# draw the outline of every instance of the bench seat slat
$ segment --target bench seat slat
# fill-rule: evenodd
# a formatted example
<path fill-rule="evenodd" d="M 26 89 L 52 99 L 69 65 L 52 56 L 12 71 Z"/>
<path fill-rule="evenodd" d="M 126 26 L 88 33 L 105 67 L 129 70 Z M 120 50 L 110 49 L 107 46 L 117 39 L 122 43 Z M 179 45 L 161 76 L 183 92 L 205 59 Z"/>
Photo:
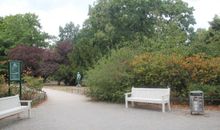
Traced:
<path fill-rule="evenodd" d="M 11 115 L 15 115 L 15 114 L 27 111 L 29 108 L 28 106 L 21 106 L 19 107 L 13 108 L 6 110 L 0 112 L 0 117 L 2 118 L 7 117 Z"/>
<path fill-rule="evenodd" d="M 153 103 L 159 103 L 160 104 L 164 102 L 165 103 L 162 99 L 158 99 L 148 98 L 140 98 L 130 97 L 132 98 L 127 98 L 127 101 L 133 101 L 140 102 Z"/>

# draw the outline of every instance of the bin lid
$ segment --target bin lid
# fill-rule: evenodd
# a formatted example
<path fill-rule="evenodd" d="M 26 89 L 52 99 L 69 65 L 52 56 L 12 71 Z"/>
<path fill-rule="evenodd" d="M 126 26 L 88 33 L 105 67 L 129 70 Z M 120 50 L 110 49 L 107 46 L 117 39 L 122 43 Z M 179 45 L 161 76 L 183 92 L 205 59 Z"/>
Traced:
<path fill-rule="evenodd" d="M 190 93 L 202 93 L 204 92 L 199 90 L 197 91 L 190 91 Z"/>

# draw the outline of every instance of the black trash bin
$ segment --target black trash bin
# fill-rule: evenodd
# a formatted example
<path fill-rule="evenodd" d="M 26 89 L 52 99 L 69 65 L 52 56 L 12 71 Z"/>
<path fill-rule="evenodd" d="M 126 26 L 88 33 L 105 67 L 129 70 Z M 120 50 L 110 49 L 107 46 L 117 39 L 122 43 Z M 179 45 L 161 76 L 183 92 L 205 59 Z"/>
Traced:
<path fill-rule="evenodd" d="M 190 103 L 190 108 L 191 114 L 204 114 L 204 95 L 202 91 L 191 91 L 189 95 Z"/>

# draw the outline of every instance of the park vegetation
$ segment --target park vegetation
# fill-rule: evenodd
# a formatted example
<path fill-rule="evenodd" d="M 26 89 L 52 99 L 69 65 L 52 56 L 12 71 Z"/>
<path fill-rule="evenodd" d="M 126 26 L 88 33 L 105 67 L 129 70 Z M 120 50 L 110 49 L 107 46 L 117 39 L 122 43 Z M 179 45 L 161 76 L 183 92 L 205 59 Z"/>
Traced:
<path fill-rule="evenodd" d="M 7 60 L 23 60 L 24 76 L 31 76 L 37 78 L 41 77 L 45 83 L 48 79 L 59 81 L 57 83 L 63 82 L 67 85 L 76 85 L 76 73 L 81 72 L 83 79 L 82 85 L 89 87 L 88 95 L 95 99 L 104 101 L 119 102 L 123 101 L 124 93 L 130 91 L 132 86 L 139 87 L 170 87 L 172 91 L 172 96 L 186 98 L 190 90 L 204 90 L 206 99 L 220 99 L 220 17 L 216 15 L 210 23 L 209 29 L 200 29 L 194 30 L 193 25 L 196 23 L 193 14 L 193 8 L 189 7 L 187 3 L 180 0 L 99 0 L 89 7 L 88 18 L 81 28 L 72 22 L 67 23 L 64 27 L 60 27 L 58 40 L 52 45 L 46 42 L 55 38 L 42 31 L 37 15 L 29 13 L 0 17 L 0 60 L 1 64 L 0 69 L 0 73 L 6 77 Z M 29 77 L 23 79 L 31 79 Z"/>

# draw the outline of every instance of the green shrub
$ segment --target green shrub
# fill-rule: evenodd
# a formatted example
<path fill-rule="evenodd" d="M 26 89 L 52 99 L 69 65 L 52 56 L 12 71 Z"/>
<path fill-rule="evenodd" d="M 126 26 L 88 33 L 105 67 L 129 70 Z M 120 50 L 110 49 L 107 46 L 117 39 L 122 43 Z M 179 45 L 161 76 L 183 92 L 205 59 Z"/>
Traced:
<path fill-rule="evenodd" d="M 26 84 L 29 88 L 34 89 L 40 91 L 42 90 L 43 84 L 43 79 L 42 78 L 38 78 L 29 76 L 24 76 L 24 80 Z"/>
<path fill-rule="evenodd" d="M 184 56 L 177 54 L 167 54 L 155 52 L 153 53 L 145 52 L 141 54 L 135 53 L 129 49 L 121 49 L 117 51 L 113 51 L 111 55 L 100 60 L 99 63 L 87 72 L 86 86 L 89 86 L 90 90 L 89 95 L 99 100 L 116 101 L 122 101 L 125 92 L 130 90 L 131 86 L 140 87 L 146 86 L 149 87 L 165 87 L 170 86 L 172 91 L 172 96 L 185 98 L 188 97 L 189 87 L 188 87 L 191 83 L 196 84 L 208 84 L 208 86 L 204 86 L 204 88 L 211 89 L 208 91 L 208 96 L 214 98 L 214 97 L 218 98 L 218 95 L 209 93 L 215 93 L 210 91 L 215 88 L 215 92 L 218 87 L 213 87 L 213 86 L 220 85 L 220 57 L 209 57 L 203 54 L 199 54 L 190 56 Z"/>
<path fill-rule="evenodd" d="M 183 96 L 185 95 L 184 91 L 186 91 L 188 80 L 189 82 L 189 75 L 185 69 L 181 67 L 181 62 L 182 57 L 176 54 L 170 55 L 165 55 L 158 53 L 143 53 L 145 54 L 138 55 L 132 60 L 131 64 L 132 72 L 134 76 L 134 82 L 133 82 L 135 86 L 146 86 L 163 87 L 170 86 L 172 91 L 175 91 L 177 96 Z"/>
<path fill-rule="evenodd" d="M 209 57 L 203 54 L 199 54 L 191 56 L 186 57 L 176 54 L 165 55 L 160 53 L 145 53 L 136 56 L 132 61 L 131 64 L 133 71 L 134 77 L 134 84 L 138 85 L 153 86 L 170 86 L 173 92 L 174 96 L 179 96 L 184 97 L 188 96 L 187 86 L 191 83 L 203 84 L 218 85 L 220 84 L 220 57 Z"/>
<path fill-rule="evenodd" d="M 88 94 L 95 99 L 116 102 L 120 102 L 122 101 L 124 97 L 124 93 L 131 88 L 131 76 L 129 73 L 130 70 L 129 65 L 129 60 L 131 60 L 134 55 L 135 52 L 131 51 L 130 49 L 124 48 L 116 51 L 112 51 L 111 56 L 102 58 L 94 67 L 94 68 L 87 71 L 87 75 L 85 80 L 85 84 L 89 87 L 89 92 Z"/>
<path fill-rule="evenodd" d="M 33 106 L 38 104 L 46 99 L 46 95 L 47 96 L 45 92 L 36 90 L 37 89 L 33 89 L 29 87 L 27 87 L 27 86 L 23 84 L 22 87 L 22 95 L 21 99 L 24 100 L 32 100 L 32 104 Z M 19 94 L 20 90 L 19 85 L 17 84 L 11 84 L 10 89 L 11 87 L 11 95 L 15 95 Z"/>
<path fill-rule="evenodd" d="M 0 97 L 3 97 L 7 95 L 8 93 L 8 89 L 9 89 L 6 83 L 5 82 L 4 76 L 2 75 L 0 75 Z"/>
<path fill-rule="evenodd" d="M 203 54 L 195 54 L 197 55 L 190 56 L 183 59 L 181 63 L 183 68 L 190 74 L 190 81 L 193 83 L 205 84 L 220 85 L 220 57 L 208 57 L 207 55 Z"/>

